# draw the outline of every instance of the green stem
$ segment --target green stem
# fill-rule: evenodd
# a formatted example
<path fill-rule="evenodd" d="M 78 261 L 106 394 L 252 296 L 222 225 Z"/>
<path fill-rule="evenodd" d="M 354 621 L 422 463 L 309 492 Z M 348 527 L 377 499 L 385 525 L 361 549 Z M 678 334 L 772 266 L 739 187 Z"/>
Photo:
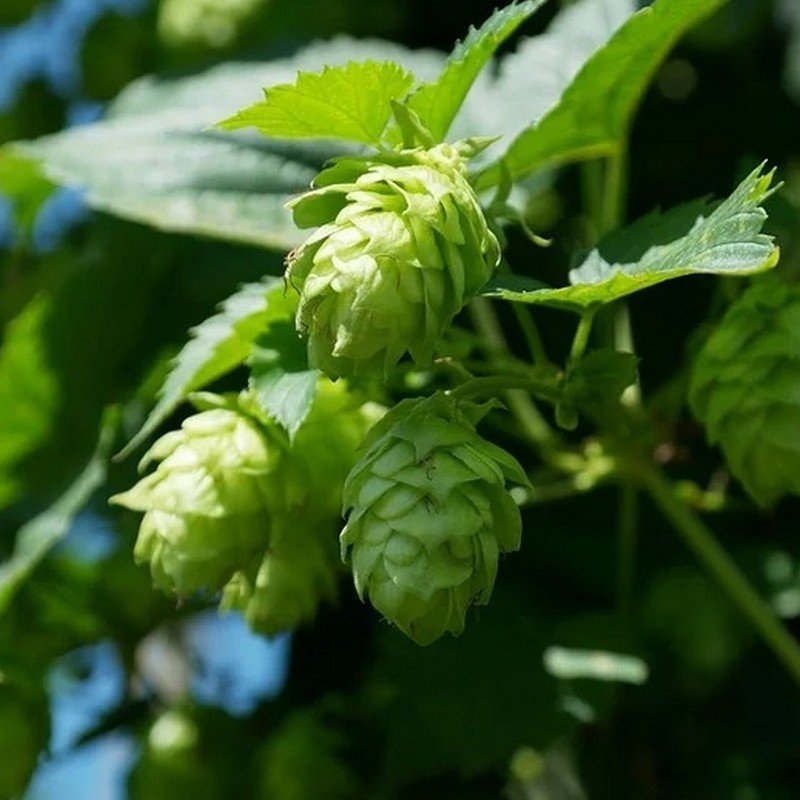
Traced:
<path fill-rule="evenodd" d="M 530 377 L 518 375 L 502 375 L 500 376 L 478 377 L 465 382 L 448 392 L 450 396 L 461 399 L 490 395 L 494 395 L 515 390 L 524 390 L 534 394 L 547 401 L 554 402 L 558 399 L 559 393 L 556 387 L 550 382 Z"/>
<path fill-rule="evenodd" d="M 524 389 L 528 391 L 507 391 L 506 398 L 509 409 L 517 420 L 528 439 L 544 452 L 550 451 L 558 441 L 554 432 L 531 399 L 528 393 L 533 392 L 548 399 L 557 397 L 554 388 L 549 384 L 529 378 L 517 376 L 516 381 L 525 381 L 514 386 L 502 387 L 498 385 L 495 389 Z M 509 355 L 509 348 L 498 319 L 489 301 L 479 297 L 472 301 L 469 308 L 477 332 L 483 337 L 485 350 L 491 355 L 502 357 Z M 499 379 L 487 378 L 478 380 L 490 381 Z M 453 391 L 464 390 L 466 384 Z"/>
<path fill-rule="evenodd" d="M 627 176 L 627 152 L 625 148 L 621 148 L 617 153 L 609 157 L 606 164 L 603 186 L 602 206 L 600 212 L 598 222 L 599 233 L 601 237 L 620 227 L 625 217 Z"/>
<path fill-rule="evenodd" d="M 574 361 L 580 358 L 584 353 L 588 345 L 592 329 L 596 311 L 595 309 L 591 309 L 584 312 L 581 317 L 572 344 L 570 354 L 570 360 Z"/>
<path fill-rule="evenodd" d="M 517 303 L 511 303 L 513 312 L 521 329 L 529 351 L 534 363 L 538 365 L 544 365 L 549 363 L 549 359 L 546 352 L 538 327 L 528 308 L 524 307 Z"/>
<path fill-rule="evenodd" d="M 634 572 L 639 526 L 639 500 L 636 488 L 629 484 L 624 484 L 620 490 L 619 520 L 618 527 L 619 534 L 618 555 L 618 606 L 623 617 L 629 618 L 632 606 Z"/>
<path fill-rule="evenodd" d="M 756 592 L 730 556 L 719 544 L 711 532 L 686 504 L 677 496 L 670 481 L 654 468 L 648 466 L 640 476 L 651 497 L 668 519 L 687 545 L 715 579 L 800 686 L 800 644 L 785 628 L 769 606 Z"/>

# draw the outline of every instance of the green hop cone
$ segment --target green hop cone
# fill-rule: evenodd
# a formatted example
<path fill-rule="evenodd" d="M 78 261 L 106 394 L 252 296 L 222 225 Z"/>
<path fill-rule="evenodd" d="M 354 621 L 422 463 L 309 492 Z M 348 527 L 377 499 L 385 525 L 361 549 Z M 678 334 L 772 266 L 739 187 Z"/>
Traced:
<path fill-rule="evenodd" d="M 263 557 L 248 570 L 238 571 L 224 589 L 220 605 L 221 610 L 240 610 L 252 629 L 267 635 L 273 635 L 293 629 L 313 619 L 321 602 L 335 598 L 336 590 L 337 565 L 330 546 L 335 540 L 329 527 L 326 532 L 331 534 L 327 541 L 310 530 L 286 530 L 277 535 L 274 530 L 269 548 Z"/>
<path fill-rule="evenodd" d="M 297 328 L 308 337 L 309 362 L 334 377 L 393 366 L 408 351 L 417 363 L 428 363 L 440 336 L 461 308 L 485 284 L 499 262 L 500 250 L 467 177 L 465 155 L 470 155 L 469 143 L 443 144 L 428 150 L 405 150 L 381 160 L 366 158 L 343 158 L 321 173 L 314 182 L 314 189 L 292 202 L 295 220 L 300 228 L 321 226 L 290 258 L 286 277 L 300 293 Z"/>
<path fill-rule="evenodd" d="M 160 587 L 184 595 L 203 588 L 214 590 L 222 588 L 233 572 L 264 548 L 268 540 L 270 519 L 267 510 L 283 492 L 274 476 L 280 460 L 280 452 L 268 438 L 268 431 L 234 408 L 219 407 L 204 411 L 185 420 L 180 430 L 168 433 L 156 442 L 142 461 L 143 468 L 153 461 L 159 462 L 157 468 L 128 491 L 111 498 L 111 502 L 145 513 L 135 548 L 136 561 L 149 562 L 154 581 Z"/>
<path fill-rule="evenodd" d="M 505 484 L 510 481 L 527 485 L 527 478 L 514 457 L 478 436 L 474 425 L 486 409 L 438 394 L 428 399 L 403 401 L 372 429 L 365 442 L 363 456 L 348 477 L 344 493 L 344 505 L 351 512 L 340 538 L 343 558 L 351 560 L 356 588 L 360 596 L 368 595 L 373 606 L 419 644 L 429 644 L 447 631 L 457 636 L 463 631 L 466 613 L 471 604 L 487 604 L 495 581 L 500 553 L 519 549 L 521 528 L 519 511 Z"/>
<path fill-rule="evenodd" d="M 704 424 L 710 441 L 721 446 L 731 470 L 760 505 L 770 505 L 784 495 L 800 493 L 800 361 L 800 287 L 786 285 L 775 279 L 766 279 L 753 285 L 733 305 L 706 342 L 695 362 L 691 379 L 690 400 L 693 411 Z"/>

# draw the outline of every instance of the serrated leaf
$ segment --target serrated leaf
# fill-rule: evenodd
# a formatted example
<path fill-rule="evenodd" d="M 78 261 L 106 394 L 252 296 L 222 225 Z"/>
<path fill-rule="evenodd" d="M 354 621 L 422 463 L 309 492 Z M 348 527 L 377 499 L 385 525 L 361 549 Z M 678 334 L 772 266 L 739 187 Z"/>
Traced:
<path fill-rule="evenodd" d="M 526 0 L 519 3 L 515 2 L 497 11 L 478 29 L 471 28 L 463 42 L 459 42 L 449 58 L 442 72 L 435 81 L 422 85 L 410 98 L 408 104 L 419 116 L 438 142 L 445 138 L 469 91 L 479 74 L 489 62 L 500 45 L 508 39 L 546 0 Z"/>
<path fill-rule="evenodd" d="M 405 98 L 414 83 L 414 76 L 398 64 L 390 61 L 378 62 L 369 60 L 361 62 L 352 61 L 342 66 L 326 67 L 319 73 L 299 73 L 294 83 L 274 86 L 265 89 L 265 99 L 238 112 L 217 124 L 221 129 L 230 130 L 253 127 L 266 136 L 289 139 L 339 139 L 374 145 L 378 145 L 391 116 L 391 100 Z"/>
<path fill-rule="evenodd" d="M 197 391 L 243 363 L 249 355 L 252 343 L 261 331 L 274 320 L 284 318 L 291 314 L 290 302 L 285 296 L 282 281 L 276 278 L 270 278 L 261 283 L 247 284 L 221 304 L 220 313 L 208 319 L 190 331 L 191 337 L 173 361 L 173 366 L 161 390 L 158 402 L 137 434 L 120 453 L 120 457 L 125 457 L 148 437 L 168 418 L 190 393 Z"/>
<path fill-rule="evenodd" d="M 677 208 L 665 214 L 653 214 L 612 235 L 591 252 L 582 265 L 570 272 L 571 285 L 563 288 L 534 288 L 519 291 L 519 278 L 513 287 L 506 288 L 497 281 L 485 293 L 507 300 L 554 307 L 583 313 L 586 309 L 608 303 L 667 280 L 694 274 L 712 274 L 732 276 L 750 275 L 769 269 L 777 263 L 779 252 L 771 237 L 761 233 L 767 215 L 761 205 L 769 194 L 773 173 L 762 174 L 762 165 L 748 175 L 730 197 L 711 210 L 695 202 Z"/>
<path fill-rule="evenodd" d="M 111 411 L 106 416 L 102 426 L 97 449 L 80 475 L 59 499 L 47 510 L 26 524 L 18 531 L 13 553 L 10 558 L 0 565 L 0 615 L 6 610 L 15 593 L 35 568 L 67 534 L 74 518 L 87 503 L 93 494 L 105 481 L 109 454 L 118 429 L 119 415 L 116 411 Z"/>
<path fill-rule="evenodd" d="M 285 207 L 290 197 L 306 189 L 325 160 L 342 152 L 329 143 L 271 141 L 256 135 L 234 135 L 208 129 L 216 122 L 251 102 L 258 87 L 290 81 L 298 70 L 314 70 L 349 59 L 390 58 L 403 62 L 422 77 L 435 76 L 444 60 L 438 53 L 412 51 L 392 43 L 339 38 L 309 46 L 288 58 L 261 63 L 223 64 L 197 75 L 174 80 L 143 78 L 128 86 L 110 106 L 104 121 L 73 128 L 52 136 L 13 146 L 41 162 L 47 176 L 57 182 L 85 189 L 87 201 L 92 208 L 163 230 L 211 237 L 285 251 L 303 240 Z"/>
<path fill-rule="evenodd" d="M 47 298 L 42 296 L 30 303 L 5 331 L 3 345 L 0 351 L 0 507 L 11 501 L 17 491 L 11 475 L 17 463 L 36 448 L 44 440 L 51 428 L 59 402 L 58 381 L 51 368 L 45 346 L 45 331 L 49 322 L 50 304 Z"/>
<path fill-rule="evenodd" d="M 636 109 L 655 71 L 678 40 L 690 29 L 721 6 L 726 0 L 658 0 L 630 17 L 605 45 L 589 58 L 563 93 L 556 105 L 513 140 L 503 160 L 514 180 L 543 167 L 616 154 L 624 144 Z M 480 185 L 484 187 L 496 184 L 501 178 L 500 168 L 496 164 L 481 176 Z"/>
<path fill-rule="evenodd" d="M 555 105 L 581 68 L 594 52 L 604 45 L 637 8 L 635 0 L 577 0 L 558 11 L 544 33 L 523 39 L 514 51 L 501 58 L 496 69 L 485 69 L 475 82 L 454 124 L 452 137 L 465 138 L 476 134 L 503 137 L 499 142 L 482 155 L 480 163 L 487 164 L 498 158 L 511 142 L 535 120 L 539 120 Z"/>
<path fill-rule="evenodd" d="M 308 368 L 305 342 L 297 335 L 293 321 L 280 321 L 270 326 L 269 330 L 260 336 L 254 345 L 250 359 L 251 373 L 250 385 L 261 407 L 289 433 L 290 438 L 294 437 L 309 413 L 316 394 L 320 372 Z"/>

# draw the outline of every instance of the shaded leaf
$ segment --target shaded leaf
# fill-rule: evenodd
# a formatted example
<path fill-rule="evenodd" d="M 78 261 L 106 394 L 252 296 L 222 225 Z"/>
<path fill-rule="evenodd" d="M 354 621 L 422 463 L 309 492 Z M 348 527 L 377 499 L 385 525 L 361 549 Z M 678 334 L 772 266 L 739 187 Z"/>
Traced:
<path fill-rule="evenodd" d="M 219 314 L 211 317 L 190 331 L 191 337 L 174 360 L 172 368 L 162 387 L 158 402 L 137 434 L 126 446 L 119 457 L 124 457 L 137 447 L 167 419 L 190 393 L 202 388 L 243 363 L 248 357 L 253 340 L 272 321 L 291 314 L 290 301 L 285 297 L 281 280 L 276 278 L 268 278 L 264 282 L 246 285 L 222 303 Z"/>
<path fill-rule="evenodd" d="M 105 482 L 107 461 L 118 427 L 119 415 L 116 410 L 107 414 L 103 424 L 97 449 L 83 471 L 62 496 L 47 510 L 23 526 L 18 532 L 13 555 L 0 566 L 0 614 L 6 610 L 15 593 L 35 568 L 46 556 L 67 534 L 74 518 L 86 504 L 94 492 Z"/>
<path fill-rule="evenodd" d="M 41 207 L 51 194 L 54 188 L 52 183 L 46 179 L 36 161 L 22 156 L 10 147 L 0 148 L 0 193 L 8 197 L 11 202 L 15 223 L 24 234 L 29 232 Z"/>
<path fill-rule="evenodd" d="M 319 73 L 299 73 L 295 82 L 266 88 L 264 100 L 241 110 L 219 123 L 220 129 L 229 130 L 253 127 L 266 136 L 291 139 L 321 138 L 326 139 L 334 138 L 374 145 L 378 144 L 391 116 L 391 100 L 405 97 L 413 85 L 413 75 L 398 64 L 390 61 L 379 62 L 368 60 L 361 62 L 352 61 L 342 66 L 326 67 Z"/>
<path fill-rule="evenodd" d="M 208 129 L 212 124 L 251 102 L 258 87 L 292 80 L 298 69 L 317 70 L 328 64 L 359 58 L 392 58 L 408 64 L 420 76 L 436 75 L 444 59 L 436 53 L 416 52 L 385 42 L 362 42 L 343 37 L 309 46 L 289 58 L 254 64 L 223 64 L 195 76 L 173 80 L 145 78 L 130 85 L 110 106 L 105 120 L 16 146 L 41 161 L 46 174 L 57 182 L 85 188 L 87 202 L 96 209 L 163 230 L 206 236 L 286 251 L 303 240 L 285 206 L 291 196 L 306 189 L 325 159 L 341 153 L 330 144 L 273 142 L 260 136 L 234 135 Z"/>
<path fill-rule="evenodd" d="M 16 492 L 12 477 L 13 469 L 20 460 L 38 447 L 51 430 L 60 396 L 58 381 L 51 368 L 45 344 L 45 332 L 50 311 L 49 299 L 41 296 L 29 304 L 6 329 L 0 358 L 0 507 L 12 500 Z"/>
<path fill-rule="evenodd" d="M 762 174 L 763 165 L 747 176 L 730 197 L 711 210 L 706 206 L 700 215 L 694 216 L 701 206 L 694 202 L 663 214 L 653 214 L 614 234 L 588 255 L 582 265 L 570 272 L 571 285 L 563 288 L 535 288 L 519 290 L 519 279 L 507 288 L 496 281 L 486 293 L 503 299 L 560 308 L 580 313 L 587 308 L 604 304 L 670 279 L 699 273 L 738 276 L 749 275 L 769 269 L 777 263 L 779 253 L 771 237 L 761 233 L 766 217 L 762 204 L 769 194 L 773 173 Z M 635 261 L 618 261 L 616 257 L 638 256 Z"/>

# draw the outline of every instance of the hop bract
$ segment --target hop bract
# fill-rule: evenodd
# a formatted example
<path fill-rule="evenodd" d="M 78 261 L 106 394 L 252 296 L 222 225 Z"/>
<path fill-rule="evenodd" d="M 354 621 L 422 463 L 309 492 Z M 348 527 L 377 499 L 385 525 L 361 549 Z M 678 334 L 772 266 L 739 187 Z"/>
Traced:
<path fill-rule="evenodd" d="M 237 572 L 225 588 L 220 605 L 223 610 L 240 610 L 252 629 L 268 635 L 294 629 L 314 618 L 321 601 L 335 598 L 337 573 L 335 555 L 330 546 L 335 540 L 330 526 L 326 526 L 324 533 L 306 530 L 286 530 L 277 535 L 274 530 L 269 548 L 263 557 L 249 569 Z"/>
<path fill-rule="evenodd" d="M 220 589 L 234 572 L 266 546 L 270 531 L 270 520 L 267 510 L 274 501 L 275 487 L 264 480 L 275 471 L 281 452 L 269 440 L 266 431 L 248 416 L 229 408 L 213 408 L 187 418 L 179 431 L 170 432 L 157 441 L 143 460 L 144 466 L 154 460 L 159 462 L 157 468 L 128 491 L 114 497 L 111 501 L 133 510 L 145 512 L 135 549 L 137 562 L 149 562 L 155 584 L 183 595 L 202 588 Z"/>
<path fill-rule="evenodd" d="M 705 344 L 694 366 L 691 383 L 690 400 L 693 410 L 705 425 L 709 440 L 721 446 L 731 470 L 761 505 L 771 504 L 784 495 L 800 493 L 800 359 L 800 287 L 786 285 L 775 279 L 766 279 L 752 286 L 731 308 Z"/>
<path fill-rule="evenodd" d="M 295 220 L 299 227 L 322 226 L 290 257 L 287 277 L 300 293 L 297 321 L 298 329 L 307 335 L 310 362 L 334 377 L 394 365 L 407 351 L 419 363 L 430 361 L 436 342 L 455 315 L 485 283 L 497 265 L 500 253 L 498 241 L 489 229 L 475 193 L 467 178 L 465 157 L 468 146 L 442 144 L 429 150 L 406 150 L 383 159 L 344 158 L 317 176 L 314 189 L 293 203 Z"/>
<path fill-rule="evenodd" d="M 351 513 L 341 536 L 342 556 L 351 560 L 356 588 L 362 597 L 366 594 L 376 609 L 418 643 L 427 645 L 448 631 L 456 635 L 463 631 L 468 606 L 488 602 L 496 576 L 499 553 L 515 550 L 520 545 L 521 523 L 518 509 L 506 487 L 507 482 L 528 483 L 520 465 L 506 452 L 477 435 L 474 425 L 484 409 L 437 394 L 426 400 L 404 401 L 372 429 L 365 443 L 366 451 L 347 479 L 343 501 Z"/>

